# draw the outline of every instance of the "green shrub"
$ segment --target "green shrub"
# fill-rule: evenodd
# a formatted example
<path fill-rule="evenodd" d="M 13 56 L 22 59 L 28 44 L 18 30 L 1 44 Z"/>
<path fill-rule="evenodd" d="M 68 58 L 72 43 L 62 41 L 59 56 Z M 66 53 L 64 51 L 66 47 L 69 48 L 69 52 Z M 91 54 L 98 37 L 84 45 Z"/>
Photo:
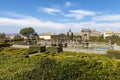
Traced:
<path fill-rule="evenodd" d="M 4 50 L 2 49 L 4 48 L 0 48 L 0 51 Z"/>
<path fill-rule="evenodd" d="M 57 54 L 53 57 L 52 58 L 52 54 L 40 54 L 40 56 L 35 56 L 29 57 L 27 54 L 25 59 L 25 57 L 14 57 L 2 55 L 0 57 L 0 80 L 120 80 L 120 61 L 116 61 L 115 59 L 112 59 L 104 55 L 92 54 L 75 53 L 71 52 L 62 52 L 62 54 Z"/>
<path fill-rule="evenodd" d="M 21 45 L 25 45 L 27 43 L 25 41 L 21 40 L 22 41 L 18 40 L 20 41 L 14 41 L 14 44 Z"/>
<path fill-rule="evenodd" d="M 63 51 L 62 47 L 56 46 L 51 46 L 53 47 L 48 47 L 47 50 L 47 52 L 58 53 Z"/>
<path fill-rule="evenodd" d="M 7 43 L 8 41 L 9 40 L 1 39 L 0 38 L 0 43 Z"/>
<path fill-rule="evenodd" d="M 25 55 L 25 58 L 29 58 L 29 55 Z"/>
<path fill-rule="evenodd" d="M 0 48 L 3 47 L 8 47 L 12 45 L 10 44 L 4 43 L 0 43 Z"/>
<path fill-rule="evenodd" d="M 1 49 L 0 54 L 2 54 L 12 56 L 22 56 L 27 54 L 28 50 L 29 49 L 21 48 L 17 48 L 7 47 L 3 47 L 5 48 L 0 48 Z"/>
<path fill-rule="evenodd" d="M 45 46 L 30 46 L 28 52 L 29 54 L 41 52 L 45 52 L 46 50 Z"/>
<path fill-rule="evenodd" d="M 107 50 L 107 54 L 109 57 L 113 57 L 119 59 L 120 59 L 120 51 L 118 50 L 109 50 L 108 52 Z"/>

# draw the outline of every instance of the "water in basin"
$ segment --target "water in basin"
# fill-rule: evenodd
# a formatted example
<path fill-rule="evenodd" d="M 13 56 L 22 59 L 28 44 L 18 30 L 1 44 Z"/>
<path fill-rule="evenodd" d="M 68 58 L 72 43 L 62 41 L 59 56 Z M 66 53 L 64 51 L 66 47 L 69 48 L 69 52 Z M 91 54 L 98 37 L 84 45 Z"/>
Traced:
<path fill-rule="evenodd" d="M 106 51 L 110 49 L 108 48 L 103 48 L 99 47 L 101 48 L 94 48 L 94 50 L 99 51 Z"/>

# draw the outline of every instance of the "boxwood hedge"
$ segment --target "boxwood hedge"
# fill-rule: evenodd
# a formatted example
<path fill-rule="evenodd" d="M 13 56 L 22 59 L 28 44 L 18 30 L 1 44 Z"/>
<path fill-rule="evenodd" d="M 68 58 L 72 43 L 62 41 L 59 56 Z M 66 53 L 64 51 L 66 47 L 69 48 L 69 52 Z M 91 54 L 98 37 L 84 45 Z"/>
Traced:
<path fill-rule="evenodd" d="M 28 52 L 28 54 L 36 53 L 41 52 L 45 52 L 46 51 L 46 47 L 44 46 L 30 46 Z"/>

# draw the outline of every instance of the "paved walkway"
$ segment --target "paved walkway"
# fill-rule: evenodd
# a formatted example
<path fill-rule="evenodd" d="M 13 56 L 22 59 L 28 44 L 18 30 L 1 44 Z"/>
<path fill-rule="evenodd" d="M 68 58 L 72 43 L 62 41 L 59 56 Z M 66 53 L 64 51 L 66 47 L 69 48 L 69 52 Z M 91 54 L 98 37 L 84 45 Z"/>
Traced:
<path fill-rule="evenodd" d="M 29 48 L 29 45 L 13 45 L 10 47 L 21 48 Z"/>

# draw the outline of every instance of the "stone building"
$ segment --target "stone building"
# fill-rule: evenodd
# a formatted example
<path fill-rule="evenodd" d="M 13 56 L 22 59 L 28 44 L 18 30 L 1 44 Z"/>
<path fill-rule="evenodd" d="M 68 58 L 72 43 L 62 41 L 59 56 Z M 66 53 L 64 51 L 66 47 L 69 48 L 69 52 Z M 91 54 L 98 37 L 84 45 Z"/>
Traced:
<path fill-rule="evenodd" d="M 82 40 L 89 40 L 90 38 L 90 36 L 101 36 L 101 33 L 99 31 L 95 30 L 86 29 L 82 29 L 81 32 Z"/>
<path fill-rule="evenodd" d="M 104 38 L 110 36 L 111 36 L 115 33 L 114 32 L 109 30 L 108 32 L 108 30 L 104 32 Z"/>
<path fill-rule="evenodd" d="M 91 30 L 90 36 L 101 36 L 101 32 L 100 32 L 96 30 Z"/>
<path fill-rule="evenodd" d="M 81 32 L 82 40 L 85 41 L 91 39 L 89 38 L 90 36 L 91 30 L 89 29 L 82 29 Z"/>
<path fill-rule="evenodd" d="M 39 38 L 46 40 L 51 40 L 51 36 L 56 34 L 52 34 L 51 32 L 47 32 L 45 33 L 39 34 Z"/>
<path fill-rule="evenodd" d="M 120 36 L 120 32 L 116 32 L 108 30 L 104 32 L 104 38 L 109 37 L 107 36 L 117 35 L 115 36 Z"/>

